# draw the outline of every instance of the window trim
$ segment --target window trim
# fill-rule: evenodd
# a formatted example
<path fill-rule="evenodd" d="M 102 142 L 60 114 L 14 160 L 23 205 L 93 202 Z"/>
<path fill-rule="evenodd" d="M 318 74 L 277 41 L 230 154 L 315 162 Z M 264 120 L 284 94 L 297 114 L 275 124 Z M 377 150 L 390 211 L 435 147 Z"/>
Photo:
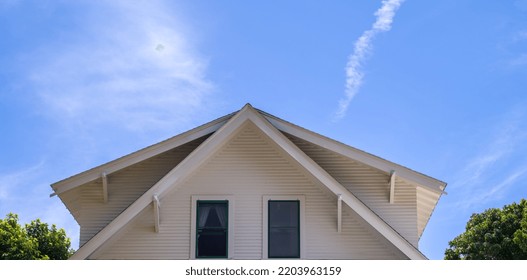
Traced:
<path fill-rule="evenodd" d="M 269 201 L 299 201 L 299 219 L 300 227 L 299 225 L 300 251 L 300 259 L 305 259 L 306 255 L 305 242 L 306 231 L 305 220 L 305 195 L 264 195 L 262 199 L 262 230 L 263 228 L 262 237 L 262 259 L 277 259 L 275 258 L 269 258 L 268 254 L 269 238 L 269 223 L 268 218 L 269 212 Z M 297 258 L 277 258 L 280 259 L 299 259 Z"/>
<path fill-rule="evenodd" d="M 228 208 L 228 212 L 227 239 L 227 259 L 232 259 L 233 256 L 234 246 L 234 196 L 233 195 L 191 195 L 191 213 L 190 246 L 190 259 L 224 259 L 223 257 L 219 257 L 199 258 L 196 257 L 197 245 L 196 239 L 197 235 L 197 201 L 227 201 Z"/>

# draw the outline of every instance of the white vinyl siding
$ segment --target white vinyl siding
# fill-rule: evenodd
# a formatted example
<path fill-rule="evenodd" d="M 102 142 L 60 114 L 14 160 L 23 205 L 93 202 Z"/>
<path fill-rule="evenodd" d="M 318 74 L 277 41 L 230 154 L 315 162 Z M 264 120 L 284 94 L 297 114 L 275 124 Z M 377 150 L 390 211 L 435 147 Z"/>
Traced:
<path fill-rule="evenodd" d="M 227 195 L 232 196 L 236 206 L 234 213 L 230 213 L 229 219 L 234 220 L 233 241 L 232 259 L 259 259 L 263 258 L 262 245 L 263 231 L 262 198 L 267 195 L 305 196 L 305 232 L 306 246 L 305 259 L 396 259 L 405 258 L 399 251 L 352 211 L 347 205 L 343 205 L 342 233 L 337 233 L 337 199 L 335 195 L 329 194 L 326 188 L 306 174 L 304 170 L 277 147 L 252 124 L 247 124 L 208 161 L 201 166 L 182 186 L 161 199 L 160 225 L 159 234 L 154 231 L 152 207 L 148 207 L 121 232 L 89 258 L 112 259 L 189 259 L 191 244 L 191 197 L 199 195 Z"/>

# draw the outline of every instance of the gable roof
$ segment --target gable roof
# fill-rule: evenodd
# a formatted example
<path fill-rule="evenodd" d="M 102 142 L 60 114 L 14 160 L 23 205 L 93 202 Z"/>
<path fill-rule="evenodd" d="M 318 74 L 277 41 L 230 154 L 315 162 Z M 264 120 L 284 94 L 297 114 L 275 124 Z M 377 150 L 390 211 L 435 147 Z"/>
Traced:
<path fill-rule="evenodd" d="M 215 132 L 211 136 L 160 180 L 85 244 L 73 255 L 72 259 L 81 259 L 89 257 L 96 250 L 120 230 L 146 207 L 152 203 L 152 197 L 162 198 L 168 191 L 176 188 L 200 166 L 247 122 L 251 122 L 310 174 L 336 195 L 340 195 L 345 203 L 371 225 L 377 231 L 411 259 L 425 259 L 424 255 L 406 240 L 369 208 L 337 181 L 293 143 L 280 131 L 296 136 L 353 159 L 363 162 L 383 171 L 394 170 L 405 180 L 409 180 L 431 191 L 440 195 L 446 184 L 440 181 L 335 141 L 307 130 L 255 109 L 249 103 L 238 112 L 226 116 L 167 140 L 108 163 L 51 185 L 57 195 L 95 179 L 99 178 L 102 172 L 111 173 L 203 136 Z"/>

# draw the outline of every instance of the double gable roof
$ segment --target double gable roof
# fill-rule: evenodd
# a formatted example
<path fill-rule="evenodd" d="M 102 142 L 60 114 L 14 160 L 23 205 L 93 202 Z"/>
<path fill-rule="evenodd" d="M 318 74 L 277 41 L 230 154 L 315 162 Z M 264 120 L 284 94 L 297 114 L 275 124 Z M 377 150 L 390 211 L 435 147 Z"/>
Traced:
<path fill-rule="evenodd" d="M 247 103 L 240 111 L 225 116 L 169 139 L 128 155 L 53 184 L 54 193 L 60 197 L 77 220 L 79 214 L 73 201 L 64 198 L 66 193 L 78 187 L 100 179 L 104 189 L 106 176 L 192 142 L 203 138 L 194 149 L 149 189 L 141 195 L 76 251 L 72 259 L 86 259 L 111 238 L 117 234 L 143 210 L 150 205 L 159 206 L 159 200 L 169 192 L 182 186 L 183 182 L 188 178 L 245 125 L 250 122 L 271 140 L 309 174 L 345 203 L 385 238 L 410 259 L 427 259 L 418 249 L 376 213 L 311 157 L 299 142 L 308 144 L 370 167 L 383 173 L 390 179 L 387 184 L 391 185 L 389 197 L 392 201 L 396 179 L 416 186 L 417 200 L 418 236 L 420 237 L 440 196 L 444 191 L 446 183 L 391 162 L 317 134 L 256 109 Z"/>

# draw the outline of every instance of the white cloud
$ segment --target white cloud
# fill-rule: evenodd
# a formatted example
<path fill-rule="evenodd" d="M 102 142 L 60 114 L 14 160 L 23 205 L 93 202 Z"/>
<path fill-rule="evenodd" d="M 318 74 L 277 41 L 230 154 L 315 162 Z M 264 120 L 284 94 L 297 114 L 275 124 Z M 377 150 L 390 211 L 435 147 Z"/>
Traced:
<path fill-rule="evenodd" d="M 40 162 L 27 168 L 15 172 L 9 173 L 0 174 L 0 201 L 0 205 L 6 206 L 9 200 L 13 199 L 15 194 L 20 194 L 19 190 L 24 186 L 34 181 L 36 177 L 41 171 L 44 165 L 44 161 Z"/>
<path fill-rule="evenodd" d="M 475 197 L 474 201 L 478 203 L 482 203 L 494 198 L 496 195 L 500 196 L 503 191 L 508 187 L 509 187 L 516 182 L 521 178 L 527 173 L 527 167 L 522 169 L 515 171 L 508 175 L 500 182 L 496 184 L 490 186 L 489 190 L 481 193 L 480 195 Z"/>
<path fill-rule="evenodd" d="M 503 61 L 504 65 L 515 68 L 520 67 L 527 64 L 527 53 L 521 51 L 525 49 L 525 44 L 527 41 L 527 30 L 520 30 L 513 33 L 510 39 L 499 45 L 500 50 L 504 51 L 508 57 Z"/>
<path fill-rule="evenodd" d="M 521 169 L 515 170 L 508 174 L 497 182 L 493 183 L 489 182 L 480 182 L 478 185 L 478 189 L 472 186 L 468 186 L 469 188 L 462 197 L 463 198 L 456 203 L 456 209 L 472 209 L 473 207 L 477 207 L 493 201 L 498 201 L 502 199 L 507 190 L 512 187 L 522 178 L 527 174 L 527 166 L 523 166 Z M 487 177 L 487 181 L 489 180 Z"/>
<path fill-rule="evenodd" d="M 456 208 L 468 209 L 482 205 L 492 200 L 499 200 L 506 192 L 509 188 L 513 187 L 516 182 L 527 174 L 527 162 L 519 155 L 524 153 L 527 138 L 525 114 L 522 109 L 520 109 L 509 114 L 504 121 L 498 124 L 499 129 L 492 133 L 493 137 L 488 145 L 484 146 L 479 154 L 469 160 L 465 167 L 460 173 L 457 179 L 450 187 L 452 193 L 456 193 Z M 489 130 L 495 130 L 490 127 Z"/>
<path fill-rule="evenodd" d="M 346 78 L 345 97 L 339 101 L 339 106 L 335 116 L 336 120 L 343 118 L 351 101 L 357 93 L 362 84 L 364 75 L 361 70 L 363 62 L 367 57 L 371 49 L 372 40 L 378 33 L 390 30 L 395 13 L 404 0 L 384 0 L 381 7 L 375 12 L 376 20 L 370 29 L 365 31 L 355 43 L 354 50 L 350 56 L 346 68 Z"/>
<path fill-rule="evenodd" d="M 149 136 L 155 133 L 137 133 L 145 131 L 172 131 L 188 124 L 210 97 L 214 86 L 206 79 L 207 61 L 196 51 L 195 36 L 173 8 L 160 1 L 82 1 L 74 3 L 58 1 L 46 3 L 46 10 L 52 16 L 58 15 L 65 10 L 75 13 L 49 24 L 62 24 L 58 32 L 48 25 L 41 27 L 46 32 L 47 41 L 35 40 L 42 43 L 29 53 L 18 56 L 29 78 L 29 88 L 35 92 L 36 110 L 55 119 L 64 126 L 60 130 L 50 125 L 46 138 L 38 141 L 46 150 L 48 168 L 42 164 L 12 173 L 0 174 L 0 213 L 17 212 L 25 223 L 36 218 L 65 228 L 75 247 L 78 243 L 78 225 L 57 197 L 49 198 L 51 178 L 63 178 L 107 159 L 106 149 L 128 151 L 123 146 L 131 146 L 129 137 Z M 113 132 L 108 129 L 117 127 L 132 130 L 131 134 Z M 73 5 L 63 10 L 59 5 Z M 84 129 L 83 125 L 99 129 Z M 116 139 L 120 142 L 108 142 Z"/>
<path fill-rule="evenodd" d="M 501 127 L 499 131 L 495 135 L 492 141 L 484 150 L 484 152 L 478 155 L 468 162 L 463 172 L 464 176 L 462 180 L 455 185 L 474 185 L 480 183 L 482 176 L 498 162 L 502 160 L 511 154 L 519 140 L 518 138 L 523 138 L 524 136 L 519 129 L 517 121 L 511 119 L 508 124 Z"/>
<path fill-rule="evenodd" d="M 95 124 L 108 123 L 139 131 L 162 128 L 191 119 L 194 112 L 201 106 L 214 86 L 205 78 L 206 61 L 194 51 L 191 38 L 185 31 L 185 26 L 177 20 L 177 15 L 161 2 L 151 1 L 133 2 L 123 1 L 109 2 L 97 3 L 88 14 L 75 29 L 79 34 L 67 34 L 60 41 L 41 50 L 38 55 L 44 58 L 35 65 L 31 76 L 35 90 L 45 103 L 47 112 L 62 121 L 86 124 Z"/>

